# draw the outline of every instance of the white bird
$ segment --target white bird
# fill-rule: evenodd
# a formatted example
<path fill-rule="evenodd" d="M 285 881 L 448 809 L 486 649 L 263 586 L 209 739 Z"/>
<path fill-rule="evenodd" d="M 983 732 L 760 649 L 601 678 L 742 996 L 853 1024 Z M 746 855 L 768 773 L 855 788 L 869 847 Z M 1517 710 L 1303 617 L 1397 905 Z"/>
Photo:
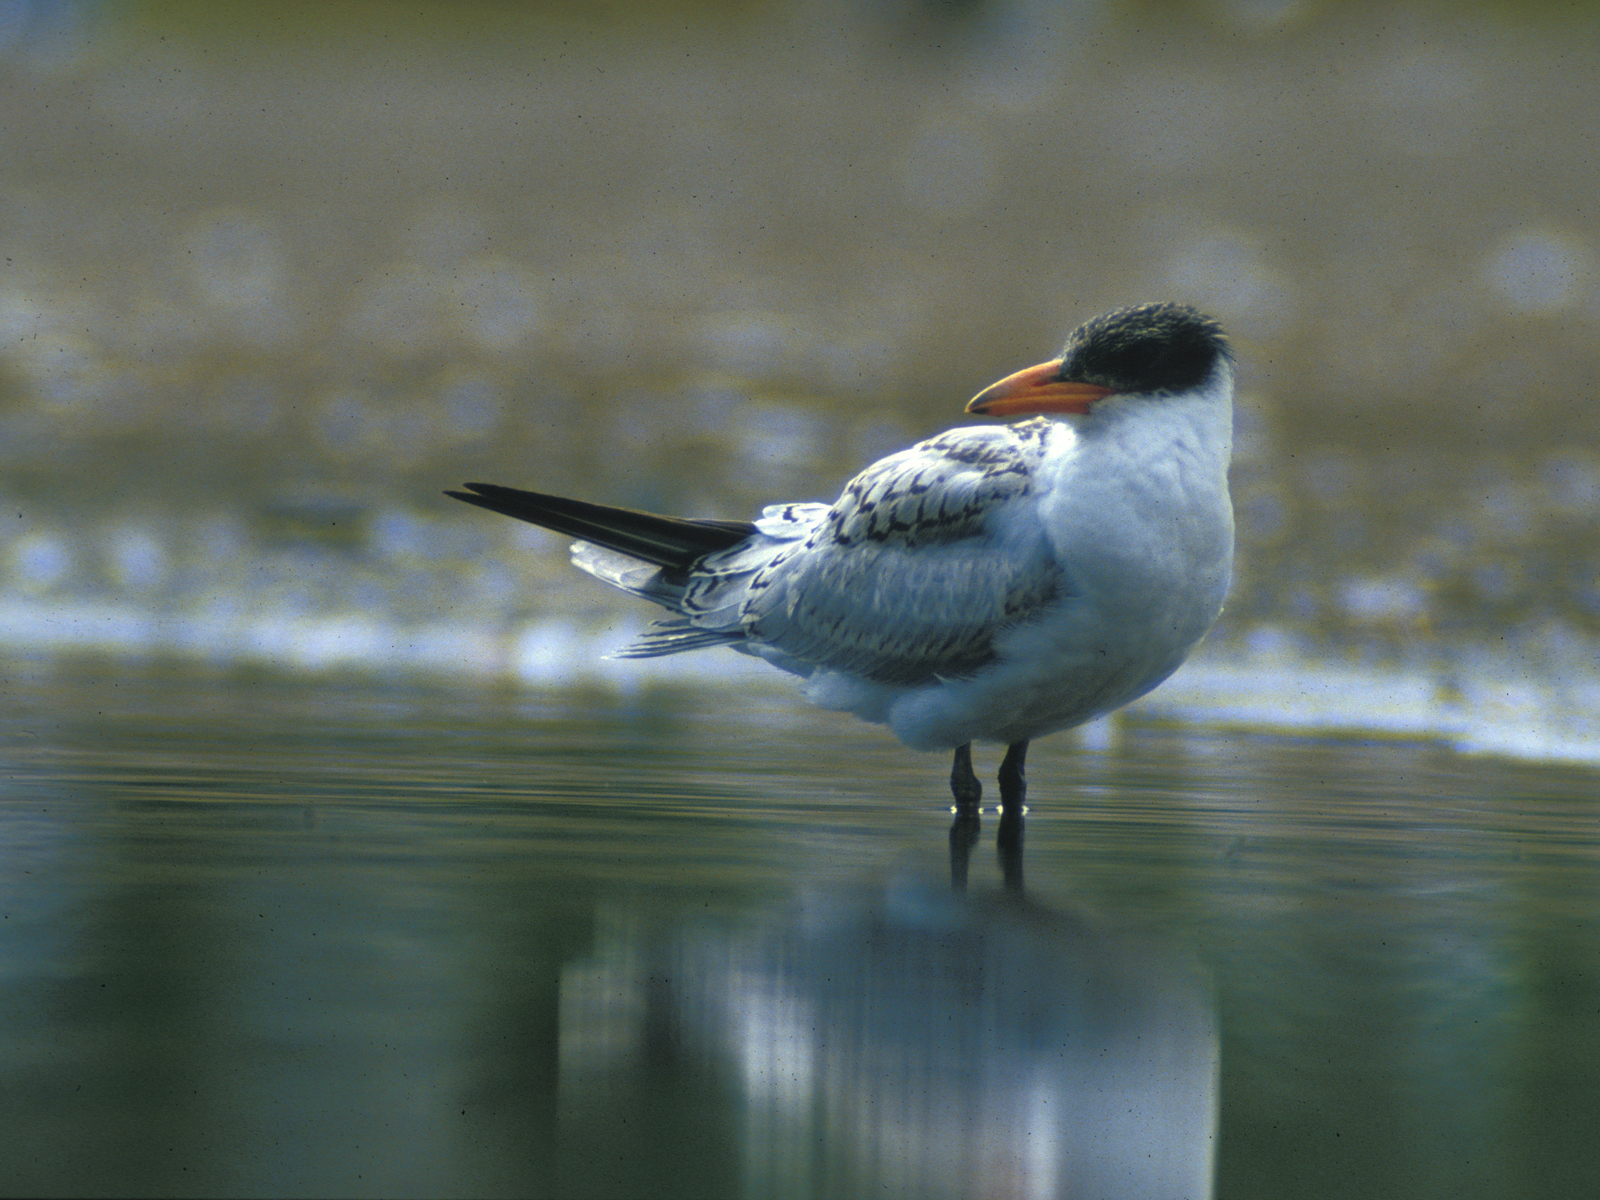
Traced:
<path fill-rule="evenodd" d="M 1027 742 L 1109 712 L 1150 691 L 1174 671 L 1219 615 L 1229 583 L 1234 529 L 1227 477 L 1231 451 L 1232 355 L 1219 323 L 1186 306 L 1154 303 L 1097 316 L 1073 332 L 1059 357 L 1001 379 L 966 405 L 971 414 L 1033 418 L 1009 425 L 957 427 L 883 459 L 856 475 L 835 502 L 770 505 L 754 523 L 667 517 L 475 482 L 453 497 L 575 537 L 573 564 L 608 583 L 672 611 L 619 656 L 648 657 L 727 645 L 801 677 L 810 702 L 884 724 L 910 748 L 956 750 L 951 782 L 959 812 L 975 824 L 981 789 L 969 760 L 974 739 L 1008 745 L 1000 776 L 1003 811 L 1020 821 Z"/>

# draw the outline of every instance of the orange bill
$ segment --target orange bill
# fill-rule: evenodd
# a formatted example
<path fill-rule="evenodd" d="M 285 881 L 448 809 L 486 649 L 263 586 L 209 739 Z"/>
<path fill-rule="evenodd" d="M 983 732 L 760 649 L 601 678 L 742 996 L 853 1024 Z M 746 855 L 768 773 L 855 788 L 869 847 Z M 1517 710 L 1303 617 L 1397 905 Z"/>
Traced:
<path fill-rule="evenodd" d="M 975 396 L 966 407 L 967 412 L 999 417 L 1036 413 L 1086 413 L 1094 402 L 1112 394 L 1112 389 L 1088 383 L 1061 380 L 1058 376 L 1062 361 L 1058 359 L 1023 369 L 1000 380 Z"/>

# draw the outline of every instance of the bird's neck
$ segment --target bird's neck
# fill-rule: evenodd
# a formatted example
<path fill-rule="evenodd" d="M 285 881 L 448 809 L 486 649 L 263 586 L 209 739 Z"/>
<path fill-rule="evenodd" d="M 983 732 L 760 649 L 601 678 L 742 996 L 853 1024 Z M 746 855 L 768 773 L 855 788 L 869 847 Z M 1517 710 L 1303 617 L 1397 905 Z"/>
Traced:
<path fill-rule="evenodd" d="M 1086 448 L 1098 444 L 1100 452 L 1136 460 L 1167 457 L 1179 452 L 1225 471 L 1232 454 L 1232 377 L 1224 363 L 1206 385 L 1189 394 L 1158 398 L 1113 396 L 1101 401 L 1087 417 L 1076 419 L 1076 432 Z"/>

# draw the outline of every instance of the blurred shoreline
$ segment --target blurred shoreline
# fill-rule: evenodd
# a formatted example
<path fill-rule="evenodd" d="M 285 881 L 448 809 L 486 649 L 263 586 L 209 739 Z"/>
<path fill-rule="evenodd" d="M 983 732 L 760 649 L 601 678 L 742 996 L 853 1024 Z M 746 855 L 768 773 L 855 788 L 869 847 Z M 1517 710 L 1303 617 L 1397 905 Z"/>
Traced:
<path fill-rule="evenodd" d="M 0 604 L 0 675 L 88 667 L 112 678 L 127 668 L 228 673 L 265 670 L 312 685 L 336 679 L 438 682 L 547 691 L 593 687 L 626 697 L 662 687 L 767 696 L 802 707 L 797 681 L 752 658 L 721 650 L 645 660 L 617 660 L 606 656 L 638 636 L 645 622 L 635 617 L 586 624 L 563 618 L 471 626 L 455 620 L 413 626 L 362 615 L 320 617 L 287 611 L 214 610 L 199 619 L 177 620 L 110 605 L 28 607 Z M 1308 657 L 1263 634 L 1252 647 L 1209 641 L 1168 681 L 1126 710 L 1134 720 L 1174 721 L 1198 727 L 1431 741 L 1462 753 L 1600 767 L 1600 671 L 1577 671 L 1545 646 L 1453 664 L 1343 663 Z M 1069 735 L 1095 743 L 1124 718 L 1115 714 Z M 836 720 L 855 728 L 854 718 L 837 714 Z"/>
<path fill-rule="evenodd" d="M 181 4 L 133 12 L 64 3 L 15 6 L 0 47 L 0 652 L 505 679 L 527 683 L 755 680 L 755 664 L 710 657 L 618 666 L 601 657 L 643 619 L 570 571 L 558 540 L 452 506 L 439 492 L 475 478 L 691 515 L 741 517 L 774 500 L 829 499 L 867 461 L 957 423 L 964 398 L 1003 373 L 1049 354 L 1072 324 L 1118 303 L 1176 297 L 1215 311 L 1237 338 L 1242 376 L 1234 486 L 1240 544 L 1230 605 L 1198 662 L 1144 703 L 1148 712 L 1285 727 L 1411 731 L 1472 750 L 1600 762 L 1600 230 L 1589 114 L 1600 109 L 1597 22 L 1503 6 L 1464 11 L 1234 3 L 1170 6 L 679 4 L 664 18 L 616 5 L 602 21 L 462 3 L 373 27 L 379 5 L 333 5 L 313 24 L 214 21 Z"/>

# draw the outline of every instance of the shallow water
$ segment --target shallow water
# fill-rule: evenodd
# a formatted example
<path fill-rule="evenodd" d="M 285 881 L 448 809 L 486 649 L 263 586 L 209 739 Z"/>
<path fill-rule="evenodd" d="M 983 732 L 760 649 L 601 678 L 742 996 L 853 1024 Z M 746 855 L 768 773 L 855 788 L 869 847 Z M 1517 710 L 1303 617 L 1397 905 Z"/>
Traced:
<path fill-rule="evenodd" d="M 1591 1116 L 1600 1106 L 1599 778 L 1591 771 L 1467 758 L 1429 744 L 1211 732 L 1141 720 L 1040 743 L 1031 758 L 1025 901 L 1000 894 L 989 818 L 965 902 L 947 894 L 945 761 L 903 751 L 877 731 L 796 707 L 784 695 L 695 689 L 495 691 L 78 665 L 12 664 L 6 674 L 0 984 L 8 1035 L 0 1052 L 0 1181 L 7 1193 L 688 1195 L 1049 1194 L 1077 1163 L 1076 1194 L 1147 1195 L 1103 1142 L 1163 1148 L 1162 1181 L 1215 1173 L 1217 1196 L 1541 1196 L 1581 1194 L 1600 1172 Z M 1139 1110 L 1136 1136 L 1107 1115 Z"/>

